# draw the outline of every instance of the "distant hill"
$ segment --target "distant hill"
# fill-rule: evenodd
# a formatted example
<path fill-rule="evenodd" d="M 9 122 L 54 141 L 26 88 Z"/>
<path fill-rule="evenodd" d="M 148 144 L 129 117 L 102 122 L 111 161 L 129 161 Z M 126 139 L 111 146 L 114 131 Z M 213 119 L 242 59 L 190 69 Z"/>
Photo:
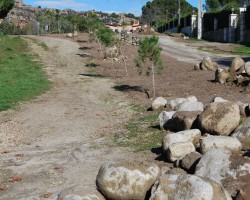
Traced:
<path fill-rule="evenodd" d="M 22 0 L 15 0 L 15 4 L 13 8 L 9 12 L 7 16 L 7 20 L 13 22 L 14 24 L 18 24 L 21 22 L 27 23 L 30 21 L 36 21 L 38 16 L 41 18 L 42 17 L 46 15 L 46 13 L 50 12 L 52 13 L 66 16 L 67 15 L 79 15 L 85 18 L 88 14 L 88 12 L 94 12 L 100 19 L 102 21 L 105 23 L 115 22 L 119 23 L 120 19 L 121 21 L 121 16 L 117 14 L 113 13 L 112 14 L 99 11 L 81 11 L 79 12 L 69 9 L 60 10 L 56 9 L 48 8 L 34 7 L 29 5 L 25 5 Z M 125 15 L 124 19 L 125 18 L 128 22 L 133 21 L 131 17 L 133 17 L 134 16 L 130 13 Z M 135 19 L 137 19 L 136 16 Z"/>
<path fill-rule="evenodd" d="M 177 16 L 178 10 L 178 1 L 176 0 L 154 0 L 151 2 L 147 2 L 145 6 L 142 7 L 142 14 L 141 19 L 143 23 L 147 24 L 152 23 L 156 23 L 163 20 L 167 21 L 173 19 L 176 14 Z M 185 0 L 180 0 L 181 2 L 181 16 L 185 16 L 192 13 L 192 12 L 197 9 L 191 5 Z"/>

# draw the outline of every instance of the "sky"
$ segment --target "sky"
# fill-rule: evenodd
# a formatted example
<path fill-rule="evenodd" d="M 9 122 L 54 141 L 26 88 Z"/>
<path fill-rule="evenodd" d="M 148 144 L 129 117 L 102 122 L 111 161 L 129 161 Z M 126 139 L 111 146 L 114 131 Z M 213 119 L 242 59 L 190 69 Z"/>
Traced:
<path fill-rule="evenodd" d="M 145 5 L 148 0 L 23 0 L 24 4 L 35 6 L 35 7 L 40 6 L 43 8 L 51 8 L 64 9 L 69 8 L 73 10 L 80 11 L 84 11 L 93 10 L 106 12 L 111 13 L 113 12 L 118 13 L 124 12 L 127 13 L 132 13 L 138 16 L 141 14 L 141 9 L 143 5 Z M 197 7 L 198 1 L 199 0 L 187 0 L 190 4 L 196 7 Z"/>

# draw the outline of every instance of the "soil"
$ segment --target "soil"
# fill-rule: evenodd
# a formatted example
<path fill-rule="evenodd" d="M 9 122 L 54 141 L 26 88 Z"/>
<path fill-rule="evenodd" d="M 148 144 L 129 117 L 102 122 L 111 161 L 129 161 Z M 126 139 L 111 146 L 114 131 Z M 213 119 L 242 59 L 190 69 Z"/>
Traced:
<path fill-rule="evenodd" d="M 197 96 L 198 100 L 206 104 L 215 97 L 218 96 L 231 101 L 240 101 L 248 103 L 250 100 L 250 94 L 246 92 L 244 87 L 240 87 L 233 84 L 224 84 L 224 85 L 214 82 L 215 72 L 209 71 L 194 70 L 194 66 L 193 63 L 183 62 L 169 56 L 167 52 L 163 51 L 162 54 L 163 65 L 164 69 L 161 75 L 156 75 L 156 80 L 157 96 L 162 96 L 168 98 L 181 97 L 185 97 L 189 95 Z M 129 77 L 126 76 L 126 72 L 124 67 L 124 63 L 120 60 L 112 63 L 111 59 L 104 60 L 100 58 L 99 48 L 98 44 L 86 42 L 84 43 L 80 43 L 84 53 L 94 55 L 88 62 L 95 63 L 95 67 L 92 67 L 96 72 L 105 76 L 113 79 L 117 85 L 114 87 L 116 90 L 126 92 L 130 100 L 132 100 L 136 103 L 141 103 L 150 107 L 152 101 L 149 97 L 148 99 L 145 91 L 152 90 L 151 77 L 144 75 L 139 75 L 136 67 L 134 61 L 137 55 L 138 47 L 124 42 L 121 47 L 124 56 L 127 57 L 126 61 L 128 69 Z M 84 34 L 79 36 L 77 40 L 84 41 L 88 41 L 88 34 Z"/>
<path fill-rule="evenodd" d="M 138 48 L 129 44 L 123 43 L 121 48 L 126 60 L 129 76 L 127 76 L 124 67 L 124 63 L 120 60 L 113 62 L 109 59 L 103 60 L 100 55 L 98 44 L 88 42 L 88 34 L 82 34 L 73 40 L 62 35 L 53 35 L 49 37 L 33 37 L 36 39 L 47 44 L 51 51 L 46 51 L 40 46 L 35 44 L 27 37 L 33 52 L 38 54 L 45 65 L 44 69 L 54 86 L 51 90 L 32 101 L 21 104 L 18 108 L 0 113 L 0 199 L 57 199 L 58 193 L 67 188 L 80 185 L 95 188 L 95 179 L 99 168 L 103 163 L 119 161 L 154 161 L 155 157 L 151 152 L 135 153 L 131 149 L 118 147 L 111 143 L 109 137 L 112 132 L 123 125 L 133 114 L 130 104 L 141 104 L 150 107 L 152 99 L 148 98 L 145 91 L 151 90 L 151 77 L 139 75 L 134 63 Z M 204 103 L 208 103 L 214 96 L 219 96 L 227 100 L 249 102 L 249 94 L 244 92 L 244 88 L 233 85 L 222 85 L 214 82 L 214 72 L 204 71 L 193 71 L 193 63 L 181 62 L 163 52 L 162 56 L 164 68 L 162 75 L 156 75 L 157 96 L 162 96 L 167 98 L 194 95 Z"/>

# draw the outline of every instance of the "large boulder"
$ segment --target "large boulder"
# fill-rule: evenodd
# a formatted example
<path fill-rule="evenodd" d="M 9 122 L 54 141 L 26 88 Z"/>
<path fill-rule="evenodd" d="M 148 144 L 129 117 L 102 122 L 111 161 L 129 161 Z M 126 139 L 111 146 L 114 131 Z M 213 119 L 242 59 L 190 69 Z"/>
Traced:
<path fill-rule="evenodd" d="M 201 141 L 201 146 L 200 144 L 202 154 L 204 154 L 210 150 L 216 149 L 220 149 L 232 151 L 237 152 L 241 151 L 242 146 L 238 139 L 226 136 L 210 136 L 203 138 Z"/>
<path fill-rule="evenodd" d="M 204 57 L 203 61 L 202 59 L 201 68 L 203 70 L 207 70 L 216 71 L 218 67 L 218 64 L 212 61 L 210 57 L 206 56 L 207 57 Z"/>
<path fill-rule="evenodd" d="M 227 136 L 239 125 L 240 121 L 240 112 L 239 107 L 237 104 L 229 102 L 222 102 L 220 103 L 211 103 L 205 108 L 204 112 L 200 114 L 198 118 L 198 122 L 199 126 L 204 132 L 217 135 Z"/>
<path fill-rule="evenodd" d="M 183 199 L 192 200 L 232 200 L 228 193 L 224 189 L 224 188 L 217 183 L 211 180 L 206 179 L 196 176 L 192 175 L 170 174 L 166 174 L 161 176 L 159 181 L 153 186 L 151 194 L 150 200 L 185 200 Z"/>
<path fill-rule="evenodd" d="M 229 72 L 233 73 L 238 71 L 239 70 L 243 67 L 244 67 L 245 63 L 243 59 L 239 56 L 238 56 L 233 59 L 229 69 Z"/>
<path fill-rule="evenodd" d="M 167 152 L 167 159 L 172 162 L 178 161 L 182 159 L 188 154 L 195 151 L 195 148 L 192 142 L 180 142 L 178 143 L 174 143 L 170 145 L 169 146 Z"/>
<path fill-rule="evenodd" d="M 65 189 L 61 192 L 58 195 L 58 199 L 56 200 L 105 200 L 105 199 L 101 194 L 96 188 L 97 187 L 85 186 L 76 186 L 69 188 Z"/>
<path fill-rule="evenodd" d="M 101 166 L 101 167 L 98 173 L 96 182 L 99 191 L 103 194 L 106 199 L 112 200 L 116 200 L 120 199 L 125 200 L 132 200 L 130 199 L 139 200 L 144 200 L 146 195 L 146 194 L 159 177 L 160 173 L 160 168 L 156 165 L 152 163 L 120 163 L 116 164 L 108 164 Z"/>
<path fill-rule="evenodd" d="M 199 142 L 201 137 L 201 133 L 199 129 L 191 129 L 193 130 L 188 130 L 175 133 L 168 134 L 164 136 L 162 144 L 163 146 L 163 150 L 166 151 L 167 151 L 170 145 L 175 143 L 186 142 L 191 142 L 197 147 L 199 146 Z"/>
<path fill-rule="evenodd" d="M 181 160 L 180 164 L 183 169 L 192 174 L 195 172 L 195 168 L 199 161 L 202 156 L 203 155 L 197 152 L 192 152 L 188 154 Z"/>
<path fill-rule="evenodd" d="M 240 189 L 242 190 L 239 190 L 238 194 L 235 199 L 236 200 L 245 200 L 249 199 L 250 195 L 250 183 L 245 185 Z"/>
<path fill-rule="evenodd" d="M 201 102 L 185 102 L 183 103 L 178 105 L 175 109 L 177 111 L 203 111 L 204 109 L 203 103 Z"/>
<path fill-rule="evenodd" d="M 218 68 L 215 73 L 215 81 L 220 83 L 223 84 L 227 82 L 230 77 L 230 74 L 227 69 Z"/>
<path fill-rule="evenodd" d="M 160 127 L 164 129 L 167 129 L 172 127 L 172 120 L 171 120 L 173 116 L 176 112 L 177 111 L 173 111 L 167 112 L 168 111 L 163 111 L 159 114 L 158 118 L 160 123 Z"/>
<path fill-rule="evenodd" d="M 152 107 L 151 105 L 152 109 L 152 110 L 156 110 L 161 109 L 165 107 L 167 103 L 167 100 L 166 99 L 162 97 L 160 97 L 156 98 L 152 103 Z"/>
<path fill-rule="evenodd" d="M 229 191 L 231 196 L 236 196 L 237 192 L 246 184 L 250 183 L 250 160 L 241 156 L 240 154 L 234 153 L 230 151 L 224 150 L 211 150 L 203 155 L 196 167 L 195 175 L 213 180 L 222 185 Z"/>
<path fill-rule="evenodd" d="M 198 115 L 202 112 L 183 111 L 179 111 L 175 113 L 172 118 L 172 129 L 175 131 L 181 131 L 190 129 L 195 128 L 197 128 L 197 119 Z"/>
<path fill-rule="evenodd" d="M 250 61 L 249 61 L 245 63 L 245 70 L 248 76 L 250 76 Z"/>
<path fill-rule="evenodd" d="M 250 124 L 242 126 L 239 130 L 233 133 L 232 136 L 233 138 L 237 138 L 240 142 L 242 146 L 242 150 L 250 150 Z"/>

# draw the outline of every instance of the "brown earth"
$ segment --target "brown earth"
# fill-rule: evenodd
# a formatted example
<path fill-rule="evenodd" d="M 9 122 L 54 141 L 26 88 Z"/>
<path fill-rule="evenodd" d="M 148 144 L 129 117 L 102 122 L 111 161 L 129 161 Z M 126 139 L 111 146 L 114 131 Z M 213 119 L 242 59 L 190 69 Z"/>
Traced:
<path fill-rule="evenodd" d="M 235 101 L 250 102 L 250 97 L 249 93 L 245 92 L 245 88 L 229 84 L 224 85 L 214 82 L 215 73 L 210 71 L 197 71 L 193 70 L 194 66 L 192 64 L 179 61 L 169 56 L 163 51 L 162 56 L 164 69 L 162 75 L 157 75 L 156 80 L 157 96 L 170 97 L 184 97 L 189 95 L 193 95 L 197 97 L 200 102 L 207 103 L 214 97 L 218 96 L 228 100 Z M 116 83 L 115 89 L 117 90 L 126 92 L 130 99 L 137 103 L 142 103 L 148 106 L 151 104 L 151 100 L 147 98 L 147 96 L 144 91 L 151 88 L 151 77 L 139 75 L 134 63 L 134 60 L 137 54 L 138 47 L 125 43 L 122 44 L 121 48 L 126 59 L 129 75 L 129 77 L 126 76 L 126 72 L 122 61 L 113 62 L 109 59 L 105 60 L 100 59 L 99 47 L 97 43 L 82 42 L 80 43 L 83 54 L 90 54 L 94 56 L 90 58 L 89 57 L 87 62 L 94 63 L 96 67 L 90 68 L 89 72 L 94 70 L 98 73 L 114 79 Z M 78 41 L 88 41 L 88 37 L 86 33 L 77 38 Z"/>

